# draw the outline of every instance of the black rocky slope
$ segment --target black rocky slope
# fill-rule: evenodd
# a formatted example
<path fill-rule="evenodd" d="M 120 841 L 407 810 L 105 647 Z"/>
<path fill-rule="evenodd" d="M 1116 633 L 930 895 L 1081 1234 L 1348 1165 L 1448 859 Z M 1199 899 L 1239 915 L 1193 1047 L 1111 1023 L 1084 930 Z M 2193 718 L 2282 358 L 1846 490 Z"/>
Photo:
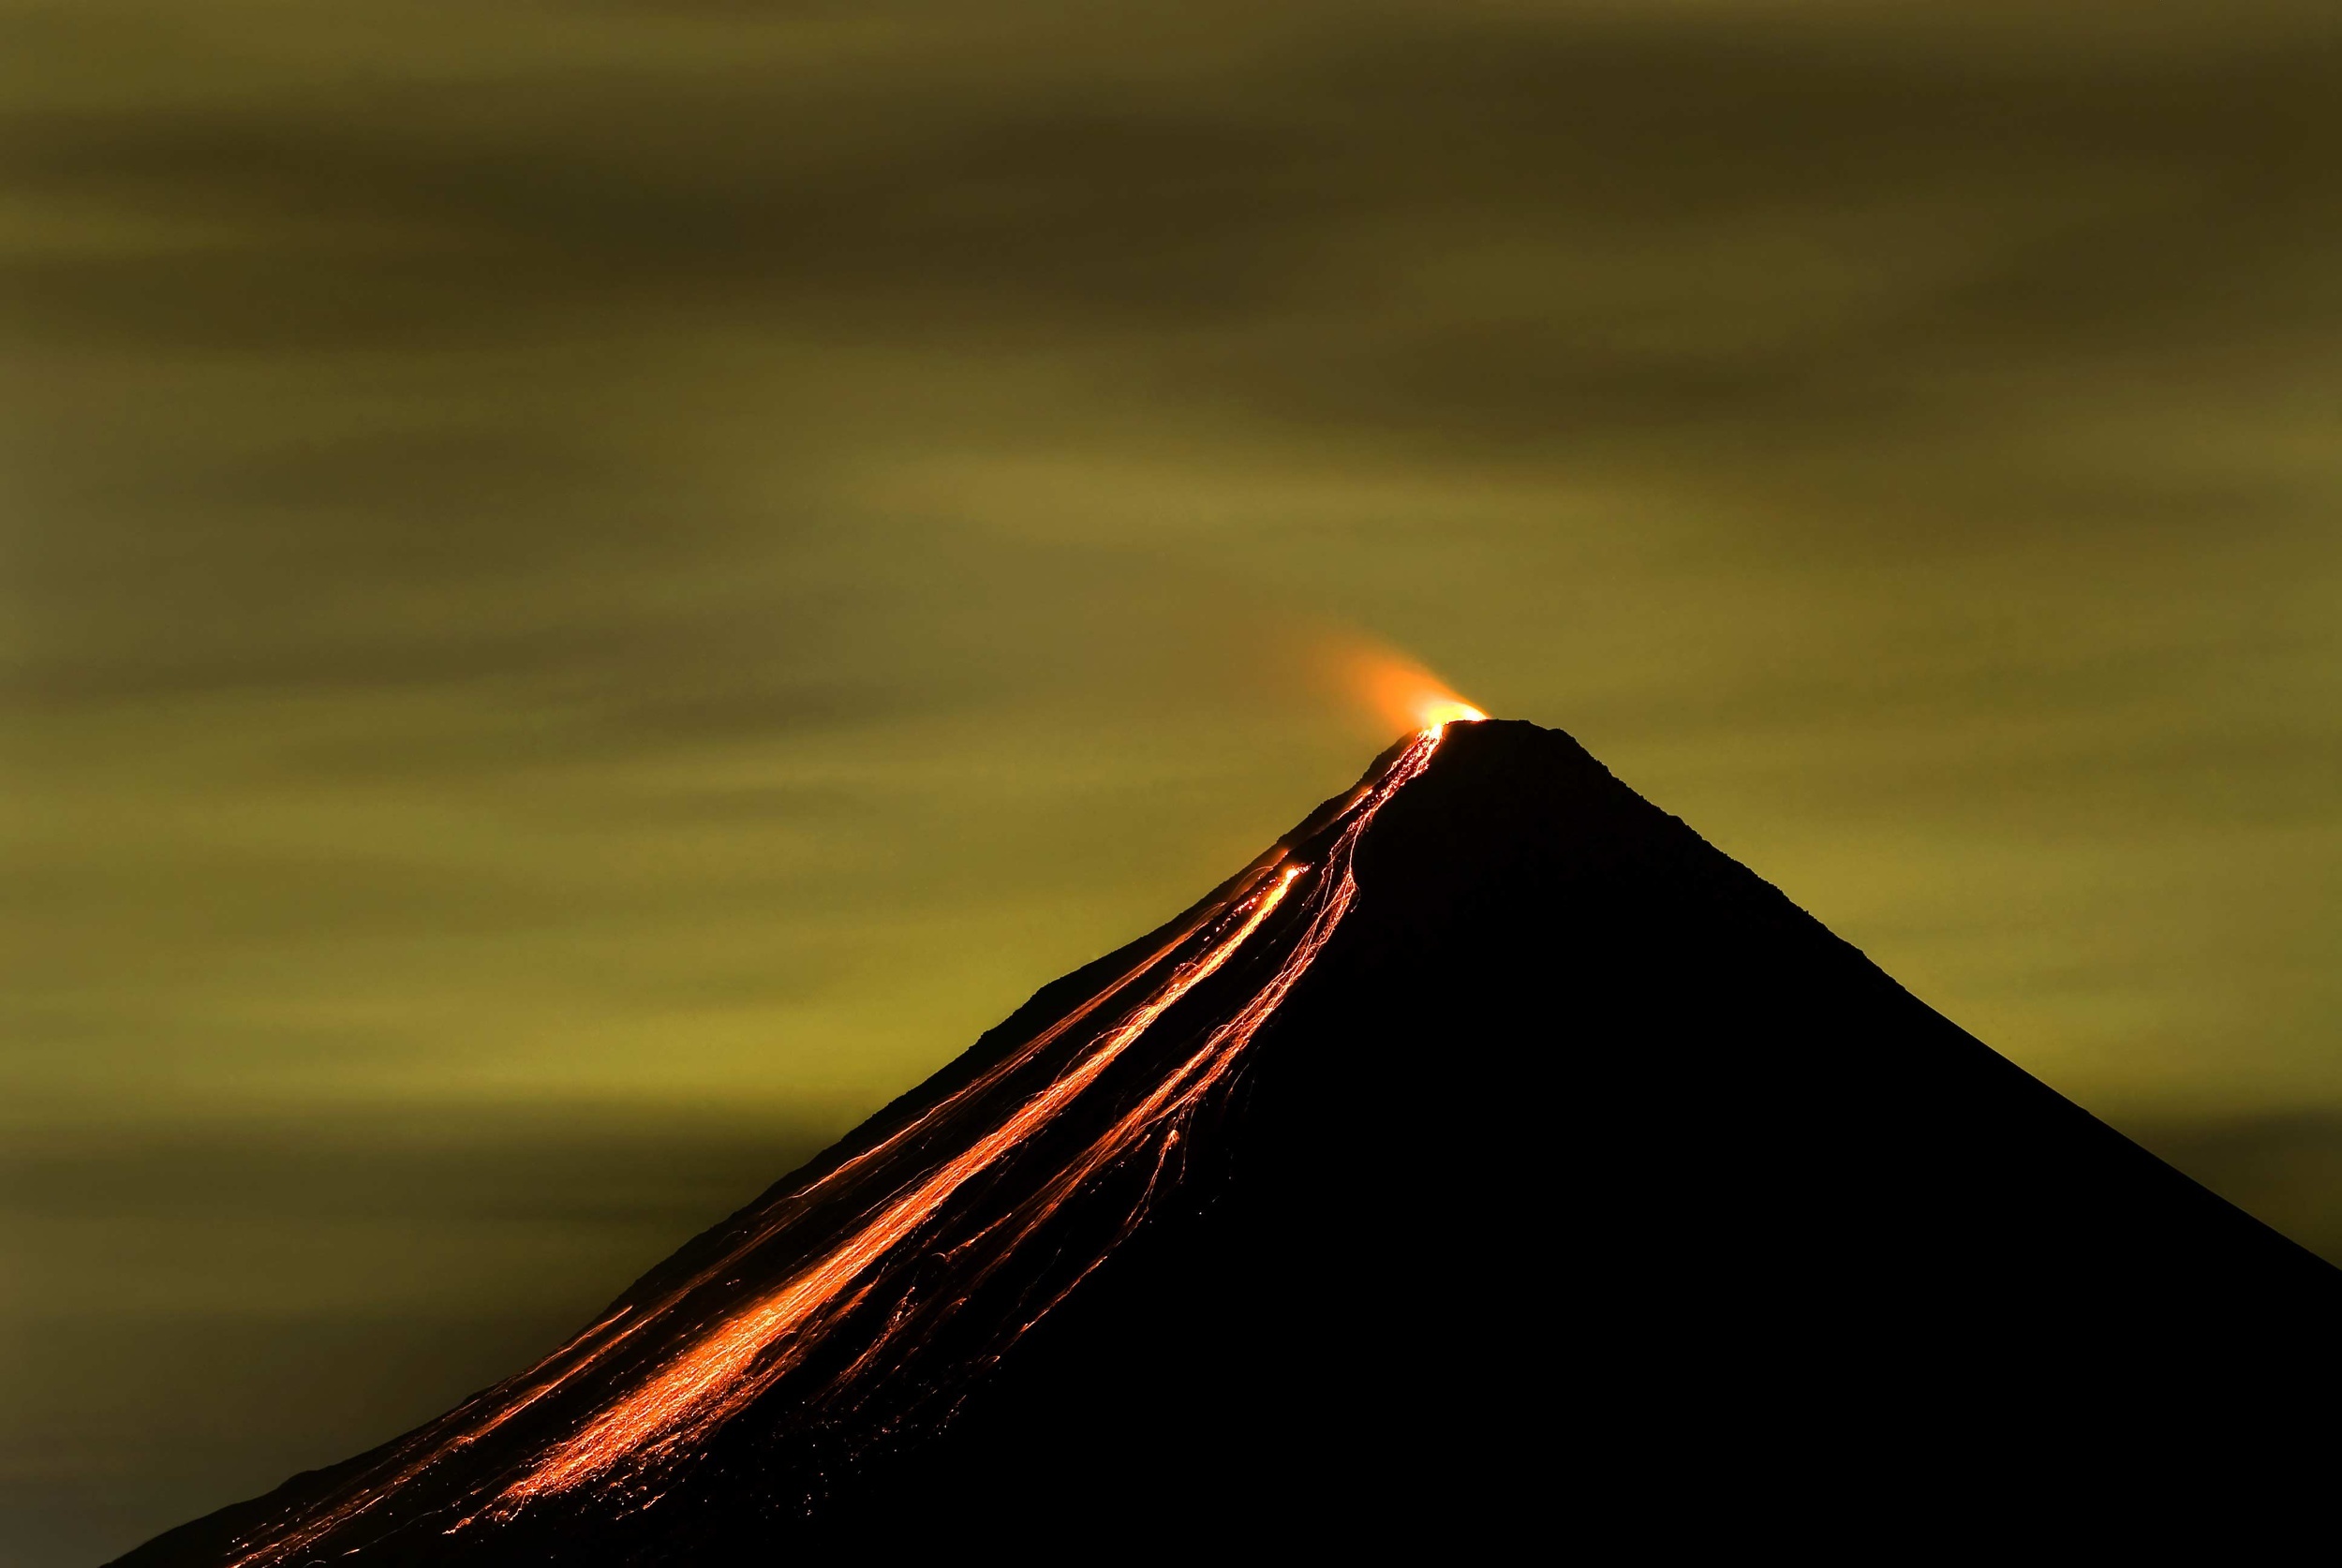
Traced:
<path fill-rule="evenodd" d="M 496 1530 L 418 1527 L 359 1542 L 358 1563 L 687 1563 L 757 1560 L 769 1549 L 1170 1556 L 1267 1548 L 1478 1558 L 1520 1536 L 1816 1541 L 1888 1529 L 1905 1544 L 2047 1508 L 2074 1524 L 2155 1513 L 2267 1520 L 2328 1464 L 2342 1275 L 2164 1165 L 1926 1007 L 1761 880 L 1624 788 L 1564 734 L 1497 721 L 1454 726 L 1426 771 L 1381 807 L 1356 851 L 1357 902 L 1254 1042 L 1226 1107 L 1196 1124 L 1172 1181 L 1106 1262 L 997 1360 L 985 1339 L 844 1442 L 773 1397 L 725 1426 L 654 1504 L 613 1511 L 549 1504 Z M 331 1475 L 178 1530 L 122 1560 L 141 1568 L 224 1564 L 236 1533 Z M 1135 947 L 1046 990 L 939 1081 L 962 1082 L 1118 969 Z M 1252 982 L 1234 970 L 1164 1026 L 1191 1039 Z M 1092 1229 L 1130 1206 L 1125 1189 L 1096 1193 Z M 934 1085 L 876 1118 L 881 1132 L 931 1102 Z M 1326 811 L 1286 841 L 1320 852 Z M 971 1313 L 1014 1307 L 978 1294 Z"/>

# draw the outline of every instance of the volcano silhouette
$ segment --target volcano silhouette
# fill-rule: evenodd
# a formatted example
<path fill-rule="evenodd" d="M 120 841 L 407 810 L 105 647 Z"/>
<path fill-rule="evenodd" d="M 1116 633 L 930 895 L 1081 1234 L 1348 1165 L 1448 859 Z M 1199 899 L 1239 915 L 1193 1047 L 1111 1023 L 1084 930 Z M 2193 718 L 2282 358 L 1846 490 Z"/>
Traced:
<path fill-rule="evenodd" d="M 645 1276 L 569 1346 L 410 1435 L 170 1532 L 119 1561 L 143 1568 L 356 1563 L 729 1563 L 805 1549 L 1177 1557 L 1257 1548 L 1473 1561 L 1598 1519 L 1647 1541 L 1818 1527 L 1886 1510 L 1941 1519 L 2033 1495 L 2227 1498 L 2316 1472 L 2333 1443 L 2301 1435 L 2335 1393 L 2342 1275 L 2168 1167 L 1921 1004 L 1771 887 L 1619 783 L 1566 734 L 1491 720 L 1409 736 L 1245 870 L 1164 928 L 1051 984 L 942 1072 Z"/>

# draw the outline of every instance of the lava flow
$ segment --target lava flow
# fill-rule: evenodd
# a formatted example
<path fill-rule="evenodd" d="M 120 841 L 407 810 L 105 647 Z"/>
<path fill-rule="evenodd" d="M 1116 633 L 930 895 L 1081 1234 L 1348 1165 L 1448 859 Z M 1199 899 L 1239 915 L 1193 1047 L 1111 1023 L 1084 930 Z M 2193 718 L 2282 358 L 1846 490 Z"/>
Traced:
<path fill-rule="evenodd" d="M 557 1497 L 629 1510 L 656 1503 L 671 1478 L 750 1405 L 805 1431 L 901 1425 L 906 1413 L 988 1364 L 1094 1269 L 1136 1225 L 1183 1151 L 1193 1118 L 1234 1079 L 1247 1046 L 1310 968 L 1358 896 L 1352 859 L 1375 813 L 1430 763 L 1449 722 L 1479 713 L 1443 693 L 1417 731 L 1309 834 L 1310 863 L 1279 845 L 1120 972 L 956 1087 L 935 1094 L 832 1167 L 744 1213 L 712 1246 L 640 1283 L 606 1317 L 541 1364 L 415 1433 L 329 1494 L 245 1536 L 229 1561 L 236 1568 L 268 1568 L 359 1552 L 394 1535 L 490 1532 Z M 1108 1192 L 1109 1222 L 1067 1218 L 1072 1198 Z"/>
<path fill-rule="evenodd" d="M 647 1446 L 665 1447 L 679 1431 L 705 1427 L 734 1412 L 789 1368 L 794 1358 L 785 1353 L 749 1376 L 758 1355 L 803 1328 L 890 1250 L 937 1213 L 946 1201 L 1090 1086 L 1125 1048 L 1194 985 L 1219 969 L 1281 902 L 1302 868 L 1289 867 L 1267 889 L 1251 896 L 1245 920 L 1198 958 L 1183 962 L 1153 998 L 1098 1043 L 1078 1065 L 1051 1083 L 965 1151 L 952 1158 L 788 1284 L 687 1352 L 652 1381 L 546 1457 L 504 1495 L 514 1502 L 571 1487 Z"/>

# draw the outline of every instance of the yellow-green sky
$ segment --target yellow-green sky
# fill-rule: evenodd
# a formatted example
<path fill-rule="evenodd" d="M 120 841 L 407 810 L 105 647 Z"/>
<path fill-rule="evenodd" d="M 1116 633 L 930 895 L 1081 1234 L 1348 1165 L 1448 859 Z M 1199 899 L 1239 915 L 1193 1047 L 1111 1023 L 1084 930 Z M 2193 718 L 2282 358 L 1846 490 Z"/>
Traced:
<path fill-rule="evenodd" d="M 0 0 L 0 754 L 8 802 L 0 1080 L 0 1562 L 80 1562 L 428 1413 L 537 1349 L 683 1236 L 950 1056 L 1041 983 L 1166 916 L 1347 780 L 1386 736 L 1309 673 L 1316 639 L 1359 634 L 1412 652 L 1492 711 L 1558 725 L 1999 1049 L 2315 1244 L 2342 1252 L 2342 14 L 2326 0 L 1180 4 Z"/>

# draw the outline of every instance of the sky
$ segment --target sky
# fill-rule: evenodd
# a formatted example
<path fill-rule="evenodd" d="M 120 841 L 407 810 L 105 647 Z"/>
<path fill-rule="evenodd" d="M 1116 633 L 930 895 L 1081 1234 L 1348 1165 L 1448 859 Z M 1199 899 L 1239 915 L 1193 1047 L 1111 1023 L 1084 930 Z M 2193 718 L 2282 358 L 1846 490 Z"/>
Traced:
<path fill-rule="evenodd" d="M 0 1563 L 63 1568 L 376 1442 L 549 1349 L 644 1267 L 951 1057 L 1045 981 L 1166 919 L 1355 776 L 1395 729 L 1340 677 L 1360 649 L 1419 659 L 1489 711 L 1558 726 L 2000 1051 L 2303 1241 L 2342 1259 L 2342 14 L 2326 0 L 1181 1 L 1173 7 L 752 0 L 0 0 Z M 1453 1071 L 1516 1043 L 1451 1042 Z"/>

